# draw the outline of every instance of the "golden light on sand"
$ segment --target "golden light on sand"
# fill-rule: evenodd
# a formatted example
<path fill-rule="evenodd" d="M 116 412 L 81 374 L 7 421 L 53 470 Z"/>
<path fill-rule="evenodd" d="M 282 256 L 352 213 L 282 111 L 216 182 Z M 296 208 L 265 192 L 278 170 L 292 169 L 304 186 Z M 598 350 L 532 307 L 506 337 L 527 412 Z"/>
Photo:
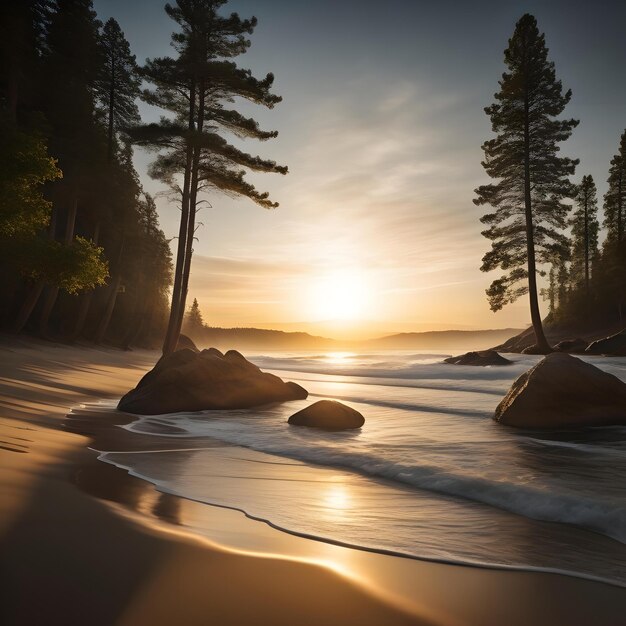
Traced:
<path fill-rule="evenodd" d="M 369 307 L 370 293 L 365 275 L 357 269 L 344 269 L 331 272 L 312 281 L 308 299 L 309 312 L 318 320 L 355 320 L 362 319 L 367 315 Z"/>

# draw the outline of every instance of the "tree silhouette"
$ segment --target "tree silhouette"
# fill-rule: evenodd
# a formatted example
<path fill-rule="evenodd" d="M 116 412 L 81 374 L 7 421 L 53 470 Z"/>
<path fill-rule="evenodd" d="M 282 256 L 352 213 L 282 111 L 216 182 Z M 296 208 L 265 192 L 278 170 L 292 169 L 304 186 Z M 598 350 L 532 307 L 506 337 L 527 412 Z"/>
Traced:
<path fill-rule="evenodd" d="M 525 294 L 529 295 L 530 310 L 538 351 L 547 352 L 551 350 L 544 334 L 537 298 L 537 263 L 546 262 L 569 244 L 561 231 L 567 224 L 568 205 L 562 201 L 573 195 L 575 188 L 567 178 L 574 173 L 578 161 L 558 156 L 558 143 L 567 140 L 578 121 L 557 119 L 571 98 L 571 90 L 563 94 L 561 82 L 556 79 L 554 64 L 548 60 L 544 36 L 539 33 L 535 18 L 527 13 L 518 22 L 504 54 L 508 70 L 499 81 L 500 89 L 495 95 L 496 102 L 485 109 L 491 120 L 493 130 L 498 136 L 483 143 L 485 158 L 483 165 L 488 175 L 499 182 L 478 187 L 475 205 L 492 205 L 495 211 L 482 216 L 481 221 L 489 227 L 482 234 L 492 241 L 491 250 L 484 255 L 481 270 L 487 272 L 500 268 L 506 274 L 492 282 L 487 294 L 491 309 L 495 312 Z"/>
<path fill-rule="evenodd" d="M 586 175 L 582 179 L 577 191 L 576 200 L 577 209 L 574 213 L 571 221 L 572 229 L 572 254 L 570 276 L 576 288 L 584 285 L 585 294 L 589 298 L 590 290 L 590 271 L 592 262 L 598 255 L 598 241 L 599 223 L 597 217 L 597 190 L 592 176 Z"/>
<path fill-rule="evenodd" d="M 96 82 L 96 87 L 99 103 L 106 117 L 107 132 L 107 151 L 109 163 L 112 159 L 115 143 L 115 133 L 121 129 L 138 123 L 140 119 L 136 102 L 140 92 L 140 84 L 139 69 L 135 60 L 135 56 L 131 54 L 130 47 L 119 25 L 115 19 L 111 18 L 104 24 L 99 39 L 99 43 L 103 61 L 100 74 Z"/>
<path fill-rule="evenodd" d="M 607 239 L 619 248 L 624 238 L 624 229 L 626 222 L 626 130 L 621 136 L 618 152 L 611 161 L 610 165 L 608 181 L 608 190 L 604 197 L 604 209 L 605 217 L 604 224 L 607 229 Z"/>
<path fill-rule="evenodd" d="M 184 322 L 186 331 L 190 334 L 195 334 L 204 328 L 204 323 L 196 297 L 193 302 L 186 314 Z"/>
<path fill-rule="evenodd" d="M 251 44 L 245 35 L 253 33 L 257 18 L 243 20 L 235 13 L 222 17 L 218 12 L 226 0 L 177 0 L 176 5 L 166 5 L 167 14 L 179 24 L 181 30 L 172 35 L 173 44 L 179 55 L 176 59 L 160 58 L 147 61 L 142 73 L 155 87 L 143 94 L 148 103 L 170 111 L 175 117 L 132 130 L 134 142 L 160 151 L 151 167 L 150 174 L 168 184 L 181 200 L 181 217 L 170 319 L 163 349 L 165 355 L 175 349 L 183 319 L 191 265 L 199 192 L 218 190 L 230 195 L 247 197 L 266 209 L 276 207 L 267 194 L 258 192 L 244 177 L 245 171 L 286 173 L 288 168 L 279 166 L 273 161 L 252 156 L 233 146 L 221 134 L 225 132 L 243 138 L 249 137 L 264 140 L 277 136 L 276 131 L 262 131 L 255 120 L 245 117 L 228 107 L 237 97 L 271 108 L 282 99 L 270 92 L 274 77 L 270 73 L 262 80 L 255 79 L 249 70 L 240 69 L 231 59 L 247 51 Z M 182 173 L 182 187 L 177 176 Z"/>

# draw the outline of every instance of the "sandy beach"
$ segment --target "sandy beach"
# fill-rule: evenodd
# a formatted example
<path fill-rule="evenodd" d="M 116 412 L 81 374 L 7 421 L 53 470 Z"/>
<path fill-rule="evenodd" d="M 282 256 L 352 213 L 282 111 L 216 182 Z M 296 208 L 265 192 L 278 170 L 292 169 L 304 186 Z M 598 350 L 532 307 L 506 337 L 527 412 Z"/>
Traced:
<path fill-rule="evenodd" d="M 494 624 L 576 624 L 615 625 L 621 623 L 626 597 L 624 588 L 564 576 L 447 565 L 355 550 L 289 535 L 247 518 L 240 512 L 199 504 L 156 491 L 151 485 L 99 460 L 95 451 L 142 450 L 142 436 L 115 427 L 130 418 L 125 414 L 69 413 L 81 403 L 120 397 L 154 362 L 159 355 L 145 351 L 121 352 L 2 337 L 0 349 L 0 539 L 2 584 L 0 620 L 4 624 L 280 624 Z M 210 539 L 193 531 L 200 520 L 213 531 Z"/>

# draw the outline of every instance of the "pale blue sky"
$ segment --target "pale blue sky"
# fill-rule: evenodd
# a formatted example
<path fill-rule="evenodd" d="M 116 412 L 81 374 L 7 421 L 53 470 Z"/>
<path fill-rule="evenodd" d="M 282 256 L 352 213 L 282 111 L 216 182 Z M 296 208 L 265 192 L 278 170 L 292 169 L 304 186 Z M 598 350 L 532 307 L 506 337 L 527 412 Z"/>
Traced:
<path fill-rule="evenodd" d="M 246 149 L 290 166 L 289 176 L 256 176 L 251 179 L 282 205 L 268 212 L 250 203 L 217 196 L 209 198 L 213 208 L 203 211 L 189 296 L 198 298 L 207 320 L 214 325 L 257 325 L 340 333 L 346 331 L 319 324 L 333 312 L 316 301 L 332 294 L 324 285 L 341 280 L 358 284 L 350 293 L 357 305 L 360 331 L 370 335 L 383 331 L 453 327 L 478 328 L 521 326 L 528 322 L 527 303 L 523 300 L 495 315 L 489 311 L 483 290 L 496 275 L 481 274 L 478 268 L 489 243 L 480 235 L 482 210 L 472 204 L 473 188 L 486 181 L 481 165 L 481 142 L 490 136 L 490 124 L 482 109 L 491 102 L 504 66 L 502 54 L 517 19 L 526 11 L 536 15 L 564 86 L 574 91 L 567 114 L 582 121 L 563 150 L 582 160 L 575 179 L 591 172 L 603 195 L 608 165 L 626 125 L 625 36 L 626 2 L 466 2 L 368 1 L 234 0 L 224 8 L 259 18 L 251 49 L 239 62 L 259 75 L 272 71 L 276 75 L 275 89 L 285 100 L 272 111 L 252 111 L 264 127 L 279 130 L 279 138 L 268 143 L 246 142 Z M 117 18 L 139 60 L 170 54 L 169 35 L 176 25 L 165 15 L 161 0 L 95 0 L 100 19 Z M 168 236 L 176 234 L 177 208 L 162 197 L 158 202 L 162 225 Z M 163 188 L 145 175 L 148 156 L 137 154 L 137 165 L 146 189 L 155 192 Z M 155 114 L 141 106 L 146 119 Z"/>

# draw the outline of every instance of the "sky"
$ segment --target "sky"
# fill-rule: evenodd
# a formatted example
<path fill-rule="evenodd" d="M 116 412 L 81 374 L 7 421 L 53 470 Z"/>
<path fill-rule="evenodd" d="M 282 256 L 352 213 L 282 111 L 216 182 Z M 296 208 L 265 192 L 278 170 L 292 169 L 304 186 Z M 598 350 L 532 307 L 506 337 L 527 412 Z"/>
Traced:
<path fill-rule="evenodd" d="M 281 205 L 268 211 L 247 200 L 235 200 L 213 193 L 200 213 L 188 298 L 197 298 L 206 322 L 217 327 L 249 326 L 306 331 L 327 336 L 360 337 L 407 331 L 525 327 L 530 319 L 526 298 L 492 314 L 484 292 L 497 273 L 480 273 L 481 257 L 490 248 L 479 221 L 486 208 L 473 205 L 474 188 L 489 181 L 481 167 L 483 141 L 493 136 L 484 108 L 491 103 L 504 67 L 503 52 L 517 20 L 525 13 L 535 14 L 562 83 L 574 93 L 564 115 L 581 120 L 578 128 L 562 148 L 564 154 L 581 159 L 574 181 L 589 173 L 597 181 L 600 199 L 605 192 L 608 167 L 626 125 L 625 37 L 626 5 L 623 1 L 450 1 L 388 0 L 384 3 L 365 0 L 230 0 L 223 10 L 259 18 L 250 50 L 237 61 L 259 77 L 274 72 L 274 91 L 284 98 L 273 110 L 237 103 L 239 110 L 256 118 L 264 129 L 279 130 L 278 138 L 267 142 L 245 141 L 245 150 L 289 166 L 289 175 L 252 175 L 248 179 Z M 94 0 L 100 20 L 116 17 L 141 64 L 147 57 L 171 55 L 170 34 L 177 25 L 166 16 L 162 0 Z M 163 195 L 157 197 L 161 225 L 169 239 L 177 234 L 179 214 L 176 204 Z M 151 156 L 137 151 L 135 161 L 145 189 L 154 195 L 166 189 L 146 175 Z M 157 120 L 160 112 L 140 104 L 143 120 Z"/>

